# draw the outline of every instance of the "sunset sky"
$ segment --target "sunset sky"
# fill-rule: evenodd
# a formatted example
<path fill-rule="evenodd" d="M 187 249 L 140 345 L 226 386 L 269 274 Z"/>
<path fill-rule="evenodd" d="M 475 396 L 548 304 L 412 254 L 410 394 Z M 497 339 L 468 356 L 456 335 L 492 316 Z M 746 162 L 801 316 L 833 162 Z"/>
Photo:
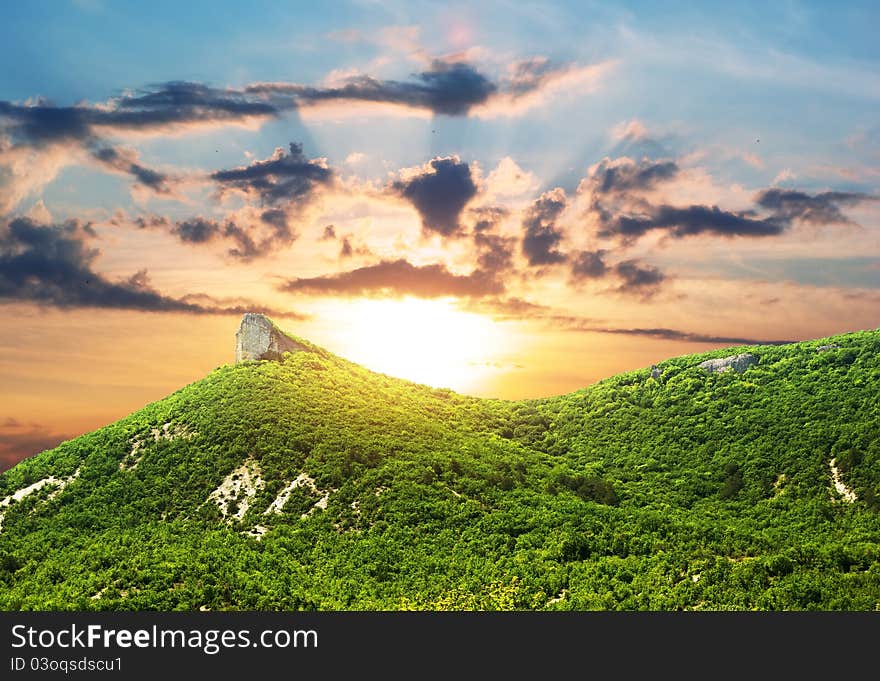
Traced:
<path fill-rule="evenodd" d="M 880 326 L 880 12 L 876 3 L 609 3 L 231 2 L 115 2 L 107 0 L 4 3 L 0 34 L 0 301 L 4 318 L 0 362 L 0 467 L 122 417 L 233 360 L 233 336 L 244 311 L 265 311 L 284 329 L 376 370 L 477 395 L 517 398 L 565 393 L 612 374 L 683 354 L 738 344 L 807 339 Z"/>

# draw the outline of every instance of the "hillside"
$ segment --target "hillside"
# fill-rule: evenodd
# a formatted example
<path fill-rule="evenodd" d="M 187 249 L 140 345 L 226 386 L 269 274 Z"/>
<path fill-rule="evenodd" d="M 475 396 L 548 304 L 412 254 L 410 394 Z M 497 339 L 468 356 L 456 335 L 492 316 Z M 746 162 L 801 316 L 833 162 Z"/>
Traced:
<path fill-rule="evenodd" d="M 113 424 L 25 460 L 0 477 L 0 609 L 27 609 L 755 609 L 874 610 L 880 603 L 880 330 L 782 346 L 751 346 L 669 359 L 658 366 L 616 376 L 565 396 L 517 402 L 471 398 L 370 372 L 297 338 L 304 351 L 283 354 L 278 360 L 228 365 Z M 707 373 L 700 362 L 748 352 L 758 361 L 741 372 Z"/>

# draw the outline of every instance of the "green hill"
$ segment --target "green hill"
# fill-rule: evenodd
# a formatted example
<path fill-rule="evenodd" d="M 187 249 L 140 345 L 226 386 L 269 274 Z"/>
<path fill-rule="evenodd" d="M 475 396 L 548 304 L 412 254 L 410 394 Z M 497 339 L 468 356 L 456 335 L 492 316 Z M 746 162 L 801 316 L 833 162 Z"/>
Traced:
<path fill-rule="evenodd" d="M 621 374 L 565 396 L 517 402 L 471 398 L 370 372 L 298 339 L 309 350 L 285 354 L 278 360 L 229 365 L 117 422 L 26 460 L 0 476 L 0 609 L 259 609 L 795 609 L 874 610 L 880 603 L 880 331 L 867 331 L 783 346 L 752 346 L 670 359 L 657 367 Z M 747 351 L 759 361 L 742 372 L 707 373 L 698 363 Z"/>

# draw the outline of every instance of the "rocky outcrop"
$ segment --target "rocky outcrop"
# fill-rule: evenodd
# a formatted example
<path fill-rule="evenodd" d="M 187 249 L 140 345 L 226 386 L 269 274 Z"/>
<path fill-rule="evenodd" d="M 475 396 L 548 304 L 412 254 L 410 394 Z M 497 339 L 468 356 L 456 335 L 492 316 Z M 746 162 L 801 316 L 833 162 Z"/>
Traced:
<path fill-rule="evenodd" d="M 652 365 L 651 370 L 651 379 L 659 380 L 662 374 L 662 370 L 656 365 Z"/>
<path fill-rule="evenodd" d="M 840 347 L 839 345 L 835 344 L 825 344 L 827 345 L 822 345 L 817 348 L 817 352 L 823 352 L 835 349 L 839 349 Z"/>
<path fill-rule="evenodd" d="M 758 363 L 758 358 L 750 353 L 743 353 L 737 355 L 725 358 L 713 359 L 702 362 L 698 366 L 709 373 L 717 373 L 726 371 L 730 369 L 737 373 L 742 373 L 749 367 Z"/>
<path fill-rule="evenodd" d="M 236 363 L 252 360 L 279 359 L 284 352 L 294 352 L 307 349 L 306 347 L 294 341 L 281 332 L 268 318 L 261 314 L 255 313 L 246 313 L 243 317 L 239 328 L 236 333 L 235 358 Z"/>

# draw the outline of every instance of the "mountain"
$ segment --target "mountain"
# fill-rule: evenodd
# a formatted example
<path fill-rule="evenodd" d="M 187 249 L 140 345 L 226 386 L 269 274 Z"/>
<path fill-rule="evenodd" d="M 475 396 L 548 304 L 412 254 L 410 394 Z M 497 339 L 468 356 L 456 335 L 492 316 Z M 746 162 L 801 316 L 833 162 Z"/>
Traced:
<path fill-rule="evenodd" d="M 228 365 L 111 425 L 29 458 L 0 476 L 0 609 L 47 609 L 252 609 L 774 609 L 874 610 L 880 602 L 880 331 L 865 331 L 783 346 L 749 346 L 675 358 L 559 397 L 520 401 L 474 398 L 374 373 L 272 327 L 273 358 Z"/>

